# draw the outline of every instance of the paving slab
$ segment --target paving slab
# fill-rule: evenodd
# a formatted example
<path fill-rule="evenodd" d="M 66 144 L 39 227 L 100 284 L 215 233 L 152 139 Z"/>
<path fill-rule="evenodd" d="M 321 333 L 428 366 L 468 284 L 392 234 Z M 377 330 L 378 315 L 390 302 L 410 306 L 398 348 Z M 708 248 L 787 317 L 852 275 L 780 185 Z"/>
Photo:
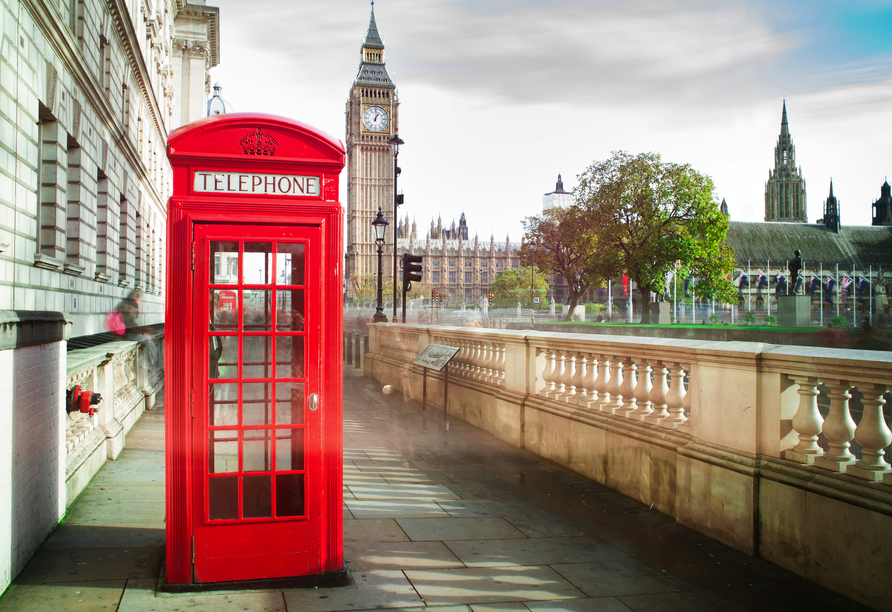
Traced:
<path fill-rule="evenodd" d="M 330 612 L 348 610 L 404 608 L 413 606 L 418 607 L 425 603 L 413 587 L 403 572 L 398 570 L 370 570 L 351 573 L 353 584 L 349 586 L 326 589 L 296 589 L 283 591 L 288 611 L 313 612 Z"/>
<path fill-rule="evenodd" d="M 639 595 L 620 597 L 619 600 L 629 608 L 637 612 L 722 612 L 720 608 L 696 594 L 689 592 L 683 593 L 665 593 L 646 595 Z"/>
<path fill-rule="evenodd" d="M 164 553 L 163 547 L 144 547 L 140 548 L 108 548 L 104 549 L 92 548 L 68 549 L 45 551 L 37 555 L 16 580 L 16 584 L 31 584 L 123 579 L 134 578 L 156 578 L 159 573 Z"/>
<path fill-rule="evenodd" d="M 551 565 L 555 570 L 586 593 L 590 597 L 598 597 L 677 592 L 683 589 L 678 583 L 664 576 L 659 572 L 635 559 L 628 559 L 620 561 Z"/>
<path fill-rule="evenodd" d="M 526 609 L 535 612 L 631 612 L 632 609 L 617 598 L 609 597 L 604 597 L 600 598 L 591 598 L 572 600 L 553 601 L 545 602 L 525 602 Z"/>
<path fill-rule="evenodd" d="M 466 566 L 441 542 L 363 542 L 345 544 L 344 555 L 347 567 L 351 571 L 374 569 L 412 569 L 462 567 Z"/>
<path fill-rule="evenodd" d="M 112 611 L 118 610 L 118 605 L 122 597 L 127 580 L 75 581 L 57 584 L 25 584 L 17 583 L 11 586 L 0 601 L 0 612 L 79 612 Z"/>
<path fill-rule="evenodd" d="M 66 522 L 73 524 L 96 525 L 146 523 L 151 524 L 164 523 L 166 509 L 163 501 L 142 502 L 122 499 L 109 500 L 99 501 L 79 501 L 69 512 Z"/>
<path fill-rule="evenodd" d="M 106 525 L 80 525 L 66 522 L 55 530 L 44 546 L 43 550 L 49 550 L 83 548 L 118 548 L 123 549 L 165 546 L 165 524 L 159 523 L 153 525 L 141 523 Z"/>
<path fill-rule="evenodd" d="M 490 602 L 563 599 L 584 597 L 583 593 L 551 568 L 544 566 L 517 566 L 504 568 L 475 568 L 428 570 L 405 570 L 405 574 L 418 592 L 428 604 L 483 603 Z"/>
<path fill-rule="evenodd" d="M 396 521 L 412 541 L 449 540 L 467 540 L 521 538 L 527 537 L 504 519 L 499 517 L 485 518 L 453 518 L 401 518 Z"/>
<path fill-rule="evenodd" d="M 355 518 L 372 518 L 413 517 L 447 517 L 447 513 L 433 501 L 421 500 L 410 500 L 406 499 L 391 501 L 367 500 L 345 500 L 345 504 Z"/>
<path fill-rule="evenodd" d="M 619 561 L 629 559 L 629 555 L 597 538 L 587 537 L 575 538 L 537 538 L 497 540 L 446 541 L 446 546 L 464 563 L 470 567 L 492 567 L 516 565 L 544 565 L 608 561 Z"/>
<path fill-rule="evenodd" d="M 459 497 L 443 484 L 364 484 L 349 485 L 350 491 L 356 499 L 412 499 L 445 500 L 457 499 Z"/>
<path fill-rule="evenodd" d="M 472 612 L 528 612 L 529 608 L 522 603 L 508 602 L 506 603 L 474 604 L 469 606 Z M 554 603 L 553 601 L 548 603 Z"/>
<path fill-rule="evenodd" d="M 382 518 L 383 519 L 353 519 L 344 521 L 344 542 L 385 542 L 406 541 L 410 540 L 398 525 L 395 520 Z"/>
<path fill-rule="evenodd" d="M 130 580 L 120 604 L 119 612 L 179 612 L 185 610 L 192 612 L 287 612 L 283 593 L 277 590 L 190 594 L 155 594 L 155 580 Z"/>

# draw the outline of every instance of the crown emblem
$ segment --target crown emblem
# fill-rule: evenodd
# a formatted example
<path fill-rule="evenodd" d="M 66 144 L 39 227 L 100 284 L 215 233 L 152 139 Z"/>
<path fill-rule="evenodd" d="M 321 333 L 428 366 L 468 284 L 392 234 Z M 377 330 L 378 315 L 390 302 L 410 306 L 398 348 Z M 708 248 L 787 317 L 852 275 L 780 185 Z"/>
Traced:
<path fill-rule="evenodd" d="M 277 145 L 277 141 L 271 135 L 264 133 L 258 128 L 256 132 L 250 133 L 240 139 L 240 144 L 245 155 L 274 155 Z"/>

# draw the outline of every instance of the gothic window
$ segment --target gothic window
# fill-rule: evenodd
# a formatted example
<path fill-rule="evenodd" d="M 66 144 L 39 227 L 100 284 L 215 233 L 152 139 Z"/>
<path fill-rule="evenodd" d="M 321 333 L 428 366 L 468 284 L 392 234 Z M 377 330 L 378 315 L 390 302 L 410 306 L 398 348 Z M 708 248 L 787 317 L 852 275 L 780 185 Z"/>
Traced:
<path fill-rule="evenodd" d="M 472 279 L 472 272 L 465 272 L 464 277 L 464 283 L 469 284 L 473 282 Z"/>
<path fill-rule="evenodd" d="M 501 260 L 497 262 L 497 269 L 502 269 L 503 267 L 503 263 Z"/>
<path fill-rule="evenodd" d="M 488 273 L 486 272 L 481 272 L 481 283 L 484 284 L 488 284 Z"/>
<path fill-rule="evenodd" d="M 464 264 L 466 268 L 468 268 L 472 267 L 472 263 L 470 259 L 466 259 Z"/>
<path fill-rule="evenodd" d="M 450 258 L 449 261 L 449 266 L 452 267 L 456 267 L 456 258 Z"/>
<path fill-rule="evenodd" d="M 435 258 L 433 263 L 434 267 L 439 268 L 440 266 L 440 260 L 439 258 Z"/>
<path fill-rule="evenodd" d="M 466 288 L 465 291 L 465 300 L 469 302 L 472 298 L 472 291 L 470 288 Z"/>
<path fill-rule="evenodd" d="M 456 272 L 454 271 L 450 271 L 449 274 L 449 283 L 456 283 Z"/>
<path fill-rule="evenodd" d="M 440 273 L 438 270 L 432 272 L 432 283 L 437 284 L 441 283 L 440 282 Z"/>

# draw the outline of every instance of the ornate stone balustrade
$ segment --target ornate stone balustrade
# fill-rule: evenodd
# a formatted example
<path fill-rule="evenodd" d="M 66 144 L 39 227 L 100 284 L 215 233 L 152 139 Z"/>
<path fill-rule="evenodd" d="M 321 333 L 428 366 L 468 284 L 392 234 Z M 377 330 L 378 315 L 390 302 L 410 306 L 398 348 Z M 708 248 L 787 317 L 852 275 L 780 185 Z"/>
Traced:
<path fill-rule="evenodd" d="M 748 554 L 760 556 L 878 610 L 892 602 L 892 586 L 875 576 L 875 567 L 892 567 L 892 471 L 887 460 L 892 437 L 883 408 L 892 383 L 892 357 L 890 353 L 735 342 L 719 342 L 391 324 L 370 325 L 370 346 L 365 362 L 365 376 L 400 387 L 412 397 L 421 397 L 421 370 L 410 361 L 431 342 L 460 348 L 449 367 L 449 413 L 514 444 L 555 461 L 676 518 L 678 522 L 720 540 Z M 427 372 L 428 403 L 442 402 L 444 373 Z"/>
<path fill-rule="evenodd" d="M 66 390 L 79 386 L 85 390 L 100 394 L 102 399 L 94 416 L 77 412 L 68 412 L 66 419 L 66 503 L 71 504 L 107 460 L 115 460 L 125 446 L 125 436 L 145 410 L 153 406 L 163 386 L 163 363 L 154 369 L 149 367 L 147 354 L 135 340 L 106 342 L 90 348 L 68 351 L 67 356 Z M 159 359 L 163 359 L 163 331 L 153 337 L 159 351 Z"/>

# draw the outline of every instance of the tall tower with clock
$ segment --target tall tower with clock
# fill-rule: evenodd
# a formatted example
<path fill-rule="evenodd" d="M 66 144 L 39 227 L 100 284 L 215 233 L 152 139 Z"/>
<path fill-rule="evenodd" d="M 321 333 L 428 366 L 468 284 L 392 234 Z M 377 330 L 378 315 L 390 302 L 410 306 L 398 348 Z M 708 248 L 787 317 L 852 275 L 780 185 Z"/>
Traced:
<path fill-rule="evenodd" d="M 380 206 L 389 224 L 386 239 L 385 253 L 391 253 L 397 224 L 394 213 L 394 159 L 389 139 L 398 132 L 398 99 L 396 87 L 387 74 L 384 59 L 384 46 L 377 29 L 373 3 L 367 35 L 361 50 L 361 61 L 346 107 L 347 186 L 347 243 L 346 264 L 347 296 L 352 296 L 356 283 L 374 276 L 377 272 L 377 248 L 375 244 L 372 223 Z M 392 275 L 392 257 L 383 257 L 382 271 L 386 279 Z"/>

